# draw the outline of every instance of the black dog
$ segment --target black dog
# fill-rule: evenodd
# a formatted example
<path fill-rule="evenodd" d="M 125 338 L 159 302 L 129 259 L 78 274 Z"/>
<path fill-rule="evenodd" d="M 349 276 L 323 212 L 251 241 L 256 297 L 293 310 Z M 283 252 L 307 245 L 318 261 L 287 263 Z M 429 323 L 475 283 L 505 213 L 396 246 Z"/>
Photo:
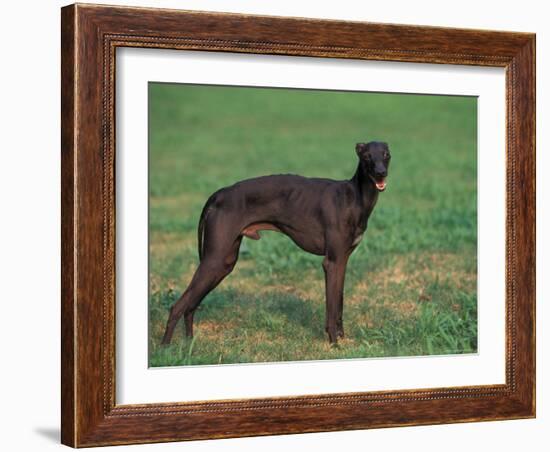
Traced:
<path fill-rule="evenodd" d="M 193 337 L 193 315 L 203 298 L 212 290 L 233 270 L 238 258 L 240 244 L 243 236 L 258 240 L 260 230 L 274 230 L 287 234 L 301 249 L 314 254 L 324 256 L 323 265 L 326 287 L 326 328 L 331 344 L 344 335 L 342 319 L 344 279 L 348 258 L 360 242 L 367 227 L 368 219 L 377 201 L 379 192 L 385 190 L 390 157 L 388 144 L 379 142 L 355 145 L 359 161 L 355 174 L 350 180 L 340 181 L 291 175 L 274 175 L 245 180 L 215 192 L 206 202 L 201 215 L 198 228 L 198 239 L 200 263 L 188 287 L 171 309 L 162 343 L 170 343 L 177 322 L 184 314 L 187 337 Z"/>

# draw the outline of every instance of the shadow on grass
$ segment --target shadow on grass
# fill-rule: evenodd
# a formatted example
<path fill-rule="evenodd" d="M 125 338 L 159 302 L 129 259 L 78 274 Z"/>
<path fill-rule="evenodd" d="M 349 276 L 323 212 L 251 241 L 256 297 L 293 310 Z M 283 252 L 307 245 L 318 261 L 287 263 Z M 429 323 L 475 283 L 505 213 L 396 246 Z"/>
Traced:
<path fill-rule="evenodd" d="M 324 322 L 324 303 L 308 300 L 286 292 L 274 291 L 265 292 L 260 295 L 242 292 L 234 289 L 218 289 L 203 300 L 195 316 L 199 329 L 202 322 L 225 322 L 229 328 L 244 329 L 250 332 L 260 331 L 269 332 L 296 332 L 297 329 L 316 337 L 322 335 Z"/>
<path fill-rule="evenodd" d="M 167 347 L 160 344 L 169 308 L 180 294 L 170 291 L 153 294 L 150 301 L 150 354 L 149 365 L 153 367 L 170 365 L 211 364 L 277 361 L 289 361 L 324 344 L 324 303 L 303 299 L 295 295 L 277 291 L 254 294 L 229 288 L 217 290 L 205 298 L 195 313 L 194 340 L 185 339 L 183 320 L 179 323 L 171 344 Z"/>
<path fill-rule="evenodd" d="M 248 333 L 258 333 L 295 334 L 299 332 L 313 338 L 324 338 L 324 302 L 304 299 L 293 294 L 276 291 L 265 292 L 260 295 L 242 292 L 231 288 L 218 288 L 204 299 L 195 314 L 195 330 L 200 331 L 201 325 L 206 323 L 219 325 L 237 334 L 245 329 Z M 152 294 L 150 301 L 150 321 L 153 340 L 160 342 L 170 307 L 175 303 L 179 296 L 179 292 L 169 290 Z M 183 322 L 181 321 L 177 328 L 183 328 Z"/>

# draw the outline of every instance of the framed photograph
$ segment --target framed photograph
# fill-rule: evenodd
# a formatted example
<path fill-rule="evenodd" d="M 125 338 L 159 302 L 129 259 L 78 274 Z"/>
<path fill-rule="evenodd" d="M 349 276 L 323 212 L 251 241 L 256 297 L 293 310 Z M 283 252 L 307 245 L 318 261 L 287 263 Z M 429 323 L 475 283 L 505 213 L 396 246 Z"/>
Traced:
<path fill-rule="evenodd" d="M 535 417 L 535 38 L 534 34 L 74 4 L 62 9 L 62 443 L 78 447 L 523 418 Z"/>

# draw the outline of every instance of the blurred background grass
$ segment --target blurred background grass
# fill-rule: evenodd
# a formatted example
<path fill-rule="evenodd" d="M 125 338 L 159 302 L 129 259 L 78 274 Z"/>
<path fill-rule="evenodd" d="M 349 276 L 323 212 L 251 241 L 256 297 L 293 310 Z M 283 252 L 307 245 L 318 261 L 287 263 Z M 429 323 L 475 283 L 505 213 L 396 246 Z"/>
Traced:
<path fill-rule="evenodd" d="M 149 364 L 155 366 L 466 353 L 477 351 L 477 207 L 476 99 L 471 97 L 341 92 L 185 85 L 149 83 L 149 253 L 150 292 L 149 297 Z M 263 231 L 261 241 L 244 240 L 236 269 L 204 300 L 195 316 L 195 339 L 185 339 L 182 321 L 169 347 L 159 346 L 169 308 L 187 286 L 198 263 L 196 230 L 201 209 L 211 192 L 242 179 L 268 174 L 289 173 L 338 179 L 350 179 L 356 169 L 355 143 L 375 140 L 388 141 L 393 155 L 387 190 L 382 194 L 371 217 L 365 237 L 350 259 L 346 276 L 344 314 L 346 337 L 336 348 L 329 345 L 324 332 L 324 281 L 320 257 L 304 253 L 282 234 Z"/>

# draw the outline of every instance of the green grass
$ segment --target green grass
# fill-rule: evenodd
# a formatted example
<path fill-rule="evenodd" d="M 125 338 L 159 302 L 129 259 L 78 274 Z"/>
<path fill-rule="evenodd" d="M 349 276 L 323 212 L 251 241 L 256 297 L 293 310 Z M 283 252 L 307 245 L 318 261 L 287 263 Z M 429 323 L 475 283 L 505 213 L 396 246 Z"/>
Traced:
<path fill-rule="evenodd" d="M 149 363 L 155 366 L 466 353 L 477 351 L 477 326 L 476 99 L 463 97 L 408 95 L 150 84 L 150 156 L 149 160 L 150 232 Z M 303 252 L 281 233 L 264 232 L 260 241 L 243 240 L 239 261 L 233 273 L 203 301 L 195 316 L 195 340 L 184 339 L 182 321 L 169 347 L 159 346 L 169 308 L 186 287 L 198 263 L 196 233 L 198 219 L 205 200 L 214 190 L 245 178 L 268 174 L 291 173 L 340 179 L 351 178 L 356 167 L 355 142 L 374 140 L 388 141 L 393 154 L 387 190 L 380 197 L 363 240 L 350 259 L 346 276 L 344 315 L 346 338 L 335 347 L 329 345 L 324 332 L 324 281 L 320 258 Z"/>

